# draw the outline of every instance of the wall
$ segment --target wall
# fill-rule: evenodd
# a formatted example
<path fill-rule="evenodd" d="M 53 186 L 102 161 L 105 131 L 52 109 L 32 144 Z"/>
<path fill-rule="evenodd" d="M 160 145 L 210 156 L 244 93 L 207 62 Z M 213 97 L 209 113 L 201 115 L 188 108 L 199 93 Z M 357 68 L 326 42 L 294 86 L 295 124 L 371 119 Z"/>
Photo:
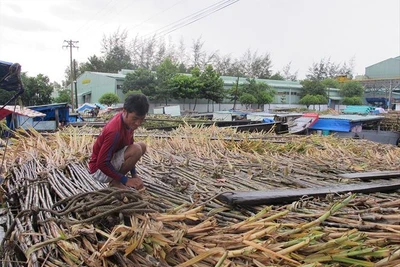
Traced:
<path fill-rule="evenodd" d="M 102 95 L 109 92 L 116 93 L 117 81 L 116 79 L 101 75 L 89 72 L 86 72 L 77 78 L 78 106 L 79 106 L 85 103 L 85 98 L 84 100 L 83 94 L 90 92 L 90 103 L 96 103 Z"/>

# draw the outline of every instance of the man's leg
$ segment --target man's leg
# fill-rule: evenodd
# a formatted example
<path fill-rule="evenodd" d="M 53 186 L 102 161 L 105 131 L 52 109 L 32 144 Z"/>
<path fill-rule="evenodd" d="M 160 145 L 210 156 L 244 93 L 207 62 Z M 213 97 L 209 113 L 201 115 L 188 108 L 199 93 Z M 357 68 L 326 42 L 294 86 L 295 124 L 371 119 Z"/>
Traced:
<path fill-rule="evenodd" d="M 136 164 L 145 153 L 146 151 L 146 144 L 142 142 L 138 142 L 131 145 L 129 145 L 125 151 L 124 156 L 124 162 L 122 165 L 120 169 L 120 173 L 127 174 L 130 170 L 134 168 Z"/>
<path fill-rule="evenodd" d="M 124 161 L 121 166 L 119 170 L 119 171 L 125 175 L 131 170 L 135 167 L 136 164 L 140 159 L 146 151 L 146 144 L 142 142 L 138 142 L 131 145 L 126 148 L 124 152 Z M 116 180 L 111 181 L 111 186 L 119 187 L 120 188 L 133 187 L 139 190 L 143 188 L 143 182 L 141 178 L 137 175 L 135 175 L 134 179 L 128 179 L 128 181 L 126 185 L 124 185 L 119 182 L 115 181 Z"/>

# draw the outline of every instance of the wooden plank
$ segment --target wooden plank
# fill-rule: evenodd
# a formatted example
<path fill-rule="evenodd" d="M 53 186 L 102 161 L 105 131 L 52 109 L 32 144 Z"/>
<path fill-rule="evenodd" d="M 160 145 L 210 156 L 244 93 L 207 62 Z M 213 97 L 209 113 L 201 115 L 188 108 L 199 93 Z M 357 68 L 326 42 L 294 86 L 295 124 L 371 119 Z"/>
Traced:
<path fill-rule="evenodd" d="M 376 183 L 364 183 L 358 184 L 336 185 L 311 188 L 289 189 L 275 189 L 264 191 L 234 191 L 221 193 L 216 199 L 231 205 L 246 205 L 250 206 L 268 204 L 278 204 L 292 202 L 298 200 L 304 196 L 309 196 L 313 197 L 324 196 L 328 194 L 341 194 L 349 192 L 356 193 L 366 193 L 379 192 L 392 191 L 400 189 L 400 183 L 399 179 L 394 181 L 380 181 Z"/>
<path fill-rule="evenodd" d="M 341 178 L 352 179 L 371 180 L 376 179 L 383 179 L 396 178 L 400 178 L 400 171 L 377 171 L 373 172 L 369 172 L 355 173 L 351 173 L 341 174 L 339 175 Z"/>

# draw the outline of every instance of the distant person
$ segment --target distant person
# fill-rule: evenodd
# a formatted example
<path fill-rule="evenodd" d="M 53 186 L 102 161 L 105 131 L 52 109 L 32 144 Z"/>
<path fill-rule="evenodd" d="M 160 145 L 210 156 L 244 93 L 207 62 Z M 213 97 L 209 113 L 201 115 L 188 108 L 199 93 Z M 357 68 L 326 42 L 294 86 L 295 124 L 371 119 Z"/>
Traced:
<path fill-rule="evenodd" d="M 142 142 L 134 142 L 134 131 L 142 124 L 149 109 L 149 103 L 147 97 L 142 94 L 134 94 L 128 96 L 125 101 L 122 112 L 117 113 L 105 126 L 93 146 L 93 150 L 89 164 L 89 171 L 94 179 L 102 183 L 109 183 L 110 186 L 124 189 L 128 187 L 139 190 L 144 187 L 143 182 L 136 172 L 136 164 L 146 151 L 146 144 Z M 130 179 L 127 175 L 129 171 L 131 175 Z"/>
<path fill-rule="evenodd" d="M 95 105 L 95 108 L 93 110 L 93 116 L 96 117 L 98 116 L 100 108 L 98 105 Z"/>

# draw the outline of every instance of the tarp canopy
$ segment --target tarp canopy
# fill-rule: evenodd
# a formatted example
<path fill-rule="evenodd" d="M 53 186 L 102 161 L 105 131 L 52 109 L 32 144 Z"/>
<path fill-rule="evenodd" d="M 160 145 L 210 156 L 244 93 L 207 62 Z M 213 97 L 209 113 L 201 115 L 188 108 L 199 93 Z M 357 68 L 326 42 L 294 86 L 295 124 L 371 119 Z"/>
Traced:
<path fill-rule="evenodd" d="M 18 115 L 29 117 L 29 118 L 42 117 L 46 116 L 46 114 L 24 107 L 20 107 L 19 105 L 13 106 L 15 105 L 8 105 L 1 109 L 0 112 L 0 120 L 4 119 L 4 118 L 13 113 L 17 114 Z"/>
<path fill-rule="evenodd" d="M 98 106 L 100 110 L 106 109 L 106 106 L 103 105 L 99 103 L 92 104 L 90 103 L 85 103 L 77 109 L 75 110 L 78 112 L 82 112 L 89 111 L 93 110 L 96 106 Z"/>
<path fill-rule="evenodd" d="M 339 119 L 329 119 L 319 118 L 317 122 L 311 127 L 308 129 L 315 130 L 326 130 L 340 132 L 350 132 L 351 130 L 352 124 L 349 120 Z"/>
<path fill-rule="evenodd" d="M 85 103 L 77 109 L 75 110 L 78 112 L 84 112 L 85 110 L 90 111 L 94 109 L 95 108 L 95 104 L 87 103 Z"/>

